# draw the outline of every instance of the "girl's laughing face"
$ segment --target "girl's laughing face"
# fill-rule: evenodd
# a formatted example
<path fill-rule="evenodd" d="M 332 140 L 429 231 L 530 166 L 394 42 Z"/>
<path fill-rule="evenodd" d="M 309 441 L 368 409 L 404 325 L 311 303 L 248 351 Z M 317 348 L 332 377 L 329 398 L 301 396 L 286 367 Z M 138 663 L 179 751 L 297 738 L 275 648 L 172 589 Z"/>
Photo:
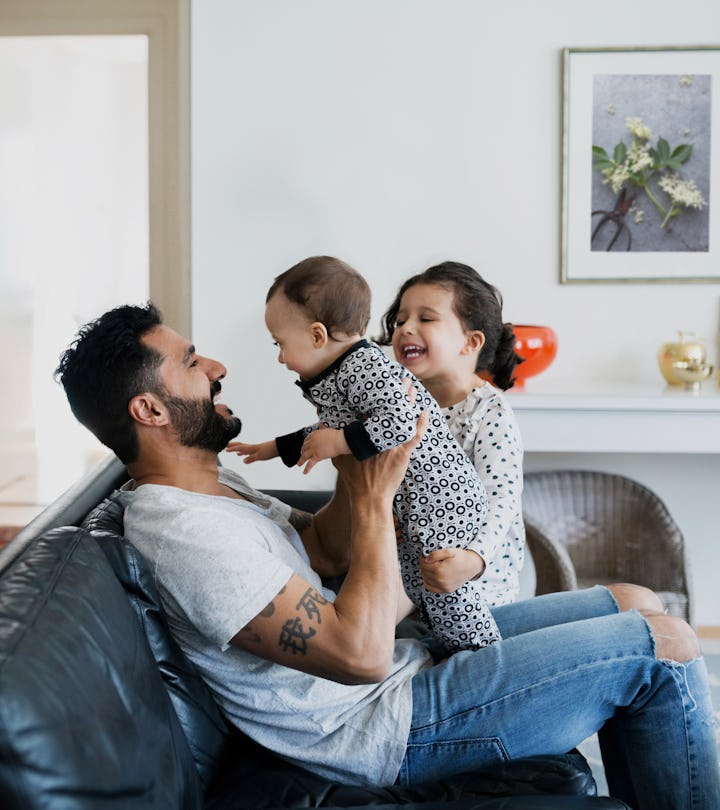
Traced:
<path fill-rule="evenodd" d="M 392 339 L 392 346 L 396 359 L 421 380 L 441 376 L 445 373 L 451 373 L 457 367 L 459 357 L 468 353 L 468 335 L 454 309 L 454 297 L 452 291 L 443 286 L 434 284 L 418 284 L 409 288 L 402 296 Z"/>

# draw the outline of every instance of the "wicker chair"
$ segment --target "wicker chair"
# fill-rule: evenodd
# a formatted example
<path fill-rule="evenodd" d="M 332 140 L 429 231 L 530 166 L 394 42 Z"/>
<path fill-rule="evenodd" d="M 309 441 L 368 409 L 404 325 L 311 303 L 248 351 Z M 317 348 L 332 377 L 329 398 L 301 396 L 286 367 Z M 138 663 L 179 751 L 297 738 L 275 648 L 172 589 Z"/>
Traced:
<path fill-rule="evenodd" d="M 692 623 L 692 600 L 688 566 L 683 535 L 660 498 L 646 487 L 621 475 L 588 471 L 561 470 L 526 473 L 523 494 L 523 508 L 528 547 L 535 563 L 538 594 L 618 582 L 632 582 L 649 587 L 657 593 L 669 614 L 679 616 Z"/>

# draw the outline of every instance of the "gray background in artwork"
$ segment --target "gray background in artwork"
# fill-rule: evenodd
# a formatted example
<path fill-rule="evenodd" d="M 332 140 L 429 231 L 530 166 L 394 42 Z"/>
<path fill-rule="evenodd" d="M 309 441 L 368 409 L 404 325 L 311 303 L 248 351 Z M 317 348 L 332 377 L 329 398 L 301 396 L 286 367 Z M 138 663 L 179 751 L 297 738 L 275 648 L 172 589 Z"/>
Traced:
<path fill-rule="evenodd" d="M 638 194 L 636 204 L 645 213 L 644 222 L 636 223 L 633 214 L 626 216 L 625 221 L 632 234 L 632 251 L 708 251 L 709 218 L 711 79 L 710 75 L 693 75 L 689 87 L 681 84 L 679 75 L 639 75 L 595 75 L 593 83 L 593 145 L 602 146 L 611 157 L 616 144 L 622 140 L 629 148 L 632 137 L 624 122 L 629 117 L 639 117 L 653 131 L 652 146 L 656 146 L 659 136 L 668 141 L 672 150 L 683 142 L 693 144 L 693 154 L 678 172 L 682 178 L 693 180 L 707 203 L 702 210 L 686 208 L 662 230 L 659 213 L 642 189 L 631 187 Z M 616 199 L 610 188 L 602 184 L 599 170 L 593 170 L 592 193 L 592 210 L 613 210 Z M 592 250 L 605 250 L 616 227 L 609 222 L 592 245 Z M 626 234 L 621 234 L 613 250 L 626 250 Z M 661 190 L 657 190 L 656 196 L 664 207 L 667 198 Z M 656 180 L 650 180 L 651 188 L 656 189 Z M 593 216 L 593 229 L 600 218 Z"/>

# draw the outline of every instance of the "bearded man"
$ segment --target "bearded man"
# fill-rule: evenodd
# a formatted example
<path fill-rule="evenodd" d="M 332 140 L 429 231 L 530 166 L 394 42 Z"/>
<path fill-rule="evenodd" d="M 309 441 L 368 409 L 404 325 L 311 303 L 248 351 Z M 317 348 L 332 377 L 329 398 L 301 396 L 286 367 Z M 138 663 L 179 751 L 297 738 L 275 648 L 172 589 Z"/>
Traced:
<path fill-rule="evenodd" d="M 253 489 L 242 477 L 218 465 L 217 455 L 240 430 L 240 422 L 218 398 L 226 369 L 221 363 L 199 355 L 191 343 L 163 324 L 156 307 L 120 306 L 84 327 L 62 358 L 57 372 L 76 416 L 127 465 L 132 481 L 123 489 L 125 535 L 150 563 L 172 634 L 203 677 L 228 720 L 265 747 L 311 771 L 348 784 L 409 784 L 493 765 L 500 760 L 566 752 L 598 730 L 611 793 L 639 810 L 711 806 L 720 793 L 720 785 L 707 674 L 694 633 L 682 620 L 664 615 L 658 598 L 644 587 L 621 585 L 544 596 L 492 609 L 503 639 L 481 650 L 460 652 L 436 663 L 421 641 L 395 638 L 395 625 L 411 608 L 399 578 L 392 501 L 426 421 L 421 417 L 417 435 L 408 443 L 359 463 L 347 455 L 334 461 L 340 475 L 333 500 L 312 519 Z M 323 587 L 321 578 L 346 574 L 337 594 Z"/>

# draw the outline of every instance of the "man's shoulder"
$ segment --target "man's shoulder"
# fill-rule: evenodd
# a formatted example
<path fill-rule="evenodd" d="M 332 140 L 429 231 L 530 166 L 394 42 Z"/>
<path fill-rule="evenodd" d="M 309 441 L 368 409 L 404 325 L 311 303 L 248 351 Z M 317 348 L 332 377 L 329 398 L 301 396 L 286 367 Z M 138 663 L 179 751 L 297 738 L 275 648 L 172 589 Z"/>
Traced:
<path fill-rule="evenodd" d="M 218 467 L 218 481 L 236 492 L 238 496 L 206 494 L 168 485 L 145 484 L 134 490 L 131 485 L 119 494 L 125 513 L 125 533 L 132 542 L 144 538 L 158 546 L 162 538 L 173 538 L 173 543 L 186 541 L 194 536 L 207 536 L 210 531 L 218 536 L 236 535 L 241 530 L 248 539 L 255 537 L 260 544 L 265 544 L 268 537 L 283 531 L 291 511 L 290 507 L 253 488 L 241 474 L 224 467 Z"/>
<path fill-rule="evenodd" d="M 125 509 L 126 521 L 148 524 L 176 524 L 180 527 L 191 526 L 210 519 L 223 521 L 223 514 L 229 519 L 239 520 L 245 517 L 263 519 L 263 509 L 269 506 L 264 496 L 251 488 L 243 478 L 235 473 L 220 469 L 219 474 L 219 481 L 236 491 L 242 497 L 238 498 L 201 493 L 179 487 L 167 485 L 145 484 L 133 490 L 127 490 L 119 494 Z"/>
<path fill-rule="evenodd" d="M 218 466 L 218 480 L 222 483 L 230 487 L 240 494 L 255 497 L 261 497 L 262 493 L 252 487 L 245 478 L 235 471 L 227 467 Z"/>

